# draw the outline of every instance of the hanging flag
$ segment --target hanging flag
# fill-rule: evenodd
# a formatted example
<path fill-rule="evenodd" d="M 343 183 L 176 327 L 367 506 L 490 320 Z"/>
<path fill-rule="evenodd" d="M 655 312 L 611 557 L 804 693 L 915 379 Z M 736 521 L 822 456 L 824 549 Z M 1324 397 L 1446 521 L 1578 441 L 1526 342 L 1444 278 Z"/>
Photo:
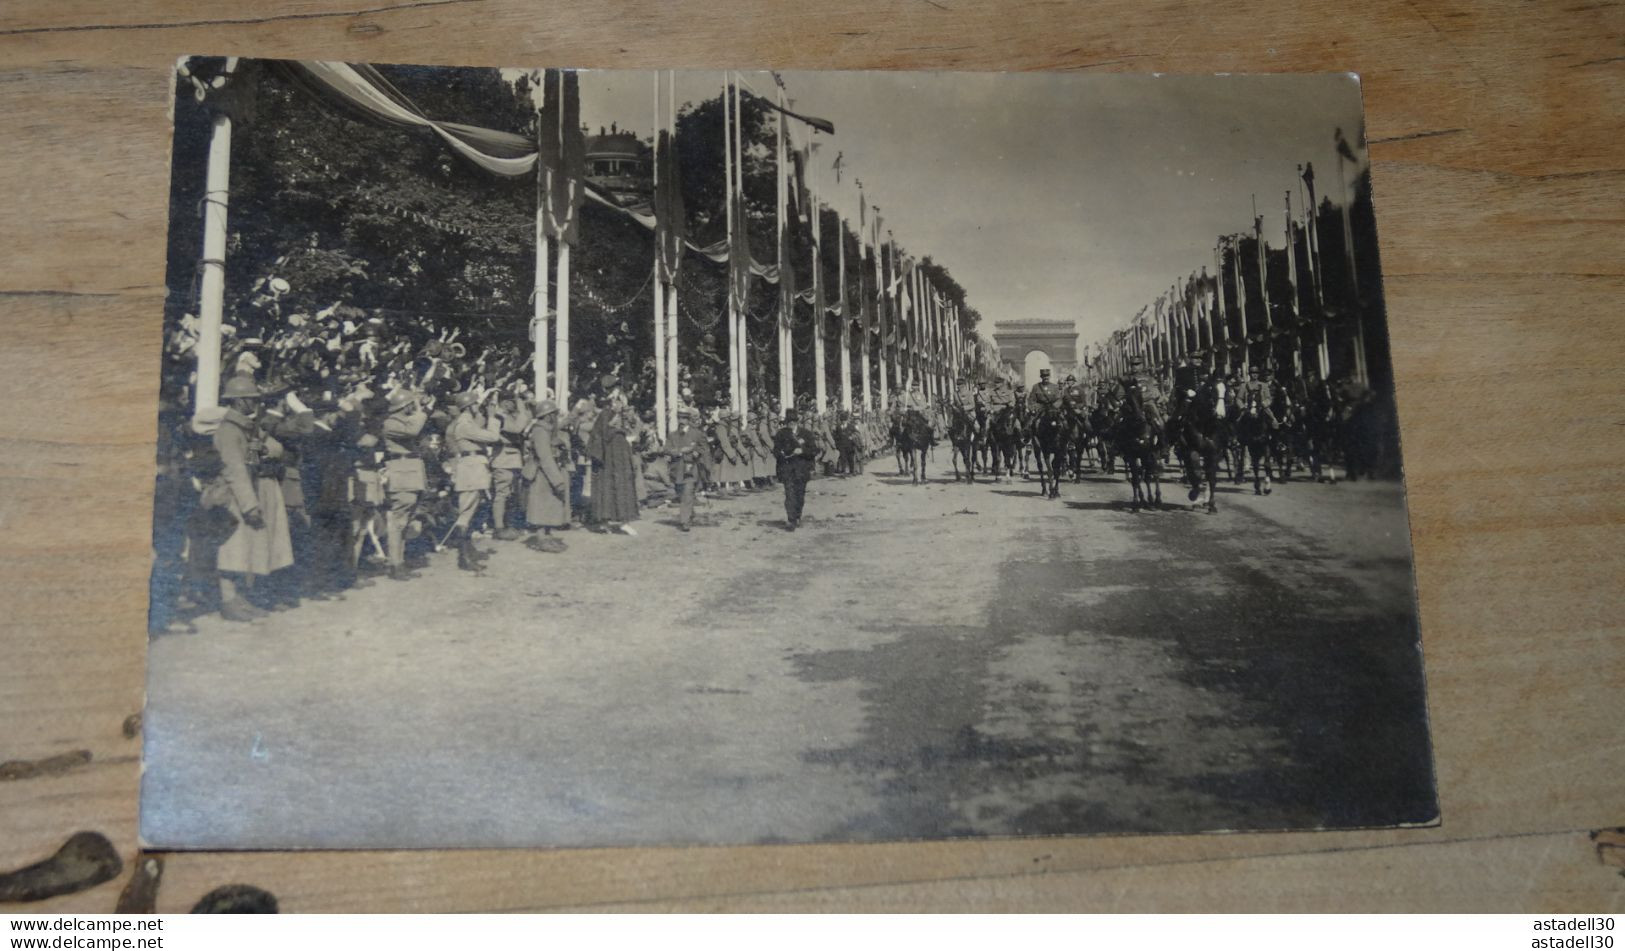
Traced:
<path fill-rule="evenodd" d="M 670 131 L 661 130 L 657 140 L 657 169 L 654 205 L 660 281 L 670 284 L 675 282 L 680 267 L 686 232 L 685 210 L 681 191 L 675 137 Z"/>
<path fill-rule="evenodd" d="M 780 205 L 778 212 L 780 234 L 778 244 L 779 306 L 779 318 L 781 326 L 787 329 L 792 326 L 795 311 L 796 289 L 793 256 L 794 241 L 796 232 L 795 219 L 784 206 L 790 199 L 793 184 L 790 180 L 791 169 L 782 165 L 785 157 L 784 145 L 788 140 L 788 129 L 786 117 L 782 113 L 779 118 L 779 141 L 781 145 L 779 152 L 780 170 Z"/>
<path fill-rule="evenodd" d="M 575 246 L 578 239 L 579 208 L 583 197 L 585 181 L 585 142 L 580 123 L 579 78 L 573 70 L 548 70 L 553 75 L 551 84 L 544 87 L 543 119 L 540 152 L 554 160 L 547 163 L 544 176 L 547 199 L 544 226 L 546 237 Z M 547 95 L 550 91 L 555 99 L 552 124 L 548 120 Z"/>

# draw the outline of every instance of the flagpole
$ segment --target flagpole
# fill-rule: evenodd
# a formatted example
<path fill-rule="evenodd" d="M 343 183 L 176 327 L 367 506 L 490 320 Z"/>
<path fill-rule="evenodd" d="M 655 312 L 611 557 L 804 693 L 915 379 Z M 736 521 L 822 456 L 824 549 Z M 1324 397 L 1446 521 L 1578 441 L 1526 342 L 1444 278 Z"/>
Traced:
<path fill-rule="evenodd" d="M 841 410 L 848 413 L 852 410 L 851 389 L 851 348 L 850 344 L 851 316 L 847 304 L 845 245 L 846 223 L 838 214 L 837 218 L 838 256 L 838 309 L 841 320 L 840 376 L 841 384 Z"/>
<path fill-rule="evenodd" d="M 534 265 L 532 305 L 533 309 L 531 333 L 533 345 L 533 370 L 536 397 L 540 399 L 548 394 L 547 380 L 549 351 L 548 335 L 551 331 L 549 316 L 549 264 L 551 257 L 550 241 L 546 233 L 545 217 L 547 204 L 545 199 L 546 169 L 541 157 L 547 153 L 543 147 L 543 111 L 538 107 L 536 120 L 538 157 L 536 166 L 537 194 L 534 228 L 536 251 Z M 535 74 L 539 87 L 545 89 L 542 70 Z"/>
<path fill-rule="evenodd" d="M 661 272 L 662 245 L 657 227 L 656 239 L 653 243 L 653 341 L 655 380 L 655 405 L 656 431 L 663 441 L 668 434 L 667 415 L 665 345 L 665 287 Z M 657 69 L 653 73 L 654 86 L 652 131 L 654 138 L 652 181 L 656 198 L 655 213 L 660 214 L 661 172 L 662 159 L 660 138 L 661 122 L 660 97 L 660 74 Z"/>
<path fill-rule="evenodd" d="M 1291 189 L 1285 191 L 1285 234 L 1287 247 L 1288 269 L 1288 277 L 1291 290 L 1289 298 L 1291 315 L 1294 319 L 1294 326 L 1291 332 L 1292 355 L 1294 375 L 1301 376 L 1302 370 L 1301 336 L 1295 320 L 1300 316 L 1298 290 L 1299 280 L 1296 267 L 1296 242 L 1293 232 L 1293 225 L 1291 211 Z"/>
<path fill-rule="evenodd" d="M 890 384 L 886 313 L 884 305 L 886 298 L 886 274 L 883 250 L 879 240 L 880 228 L 880 218 L 877 207 L 873 226 L 873 253 L 876 282 L 876 325 L 879 332 L 878 337 L 879 352 L 876 356 L 878 378 L 878 409 L 884 413 L 889 407 L 888 389 Z"/>
<path fill-rule="evenodd" d="M 742 150 L 742 101 L 739 76 L 733 72 L 732 96 L 734 121 L 732 132 L 734 183 L 734 201 L 739 227 L 745 232 L 741 237 L 741 246 L 748 248 L 748 220 L 744 210 Z M 749 390 L 748 294 L 739 300 L 738 305 L 736 335 L 738 358 L 738 412 L 744 416 L 750 409 Z M 750 260 L 739 262 L 746 276 L 741 282 L 748 292 Z"/>
<path fill-rule="evenodd" d="M 1345 151 L 1349 147 L 1338 129 L 1338 141 L 1339 183 L 1344 201 L 1342 211 L 1345 253 L 1348 267 L 1348 300 L 1355 305 L 1355 320 L 1356 336 L 1354 352 L 1356 377 L 1363 385 L 1368 382 L 1363 313 L 1360 308 L 1360 289 L 1358 284 L 1357 265 L 1352 233 L 1351 214 L 1352 199 L 1350 195 L 1346 172 L 1344 168 Z M 1349 154 L 1352 161 L 1352 150 Z"/>
<path fill-rule="evenodd" d="M 816 182 L 808 186 L 812 196 L 809 202 L 813 219 L 812 261 L 814 286 L 814 328 L 815 397 L 816 412 L 821 415 L 827 411 L 827 395 L 825 338 L 827 319 L 823 289 L 823 275 L 821 262 L 822 212 L 816 189 Z"/>
<path fill-rule="evenodd" d="M 674 244 L 673 271 L 667 298 L 667 356 L 666 363 L 668 394 L 667 405 L 669 414 L 668 431 L 675 431 L 677 427 L 677 415 L 680 404 L 680 376 L 677 278 L 683 253 L 683 242 L 680 237 Z M 672 169 L 680 169 L 675 152 L 677 141 L 675 98 L 675 76 L 673 70 L 668 70 L 667 118 L 668 146 L 673 151 Z M 678 221 L 672 224 L 680 236 L 684 231 L 684 222 Z M 681 178 L 674 178 L 669 187 L 675 189 L 681 189 Z"/>
<path fill-rule="evenodd" d="M 781 111 L 777 123 L 776 146 L 776 173 L 777 195 L 776 214 L 778 249 L 780 301 L 778 326 L 780 413 L 793 408 L 793 369 L 790 348 L 789 330 L 793 315 L 794 300 L 786 293 L 786 274 L 792 266 L 785 243 L 785 229 L 787 224 L 788 182 L 786 163 L 786 141 L 787 121 L 782 112 L 785 106 L 783 86 L 777 89 L 778 105 Z"/>
<path fill-rule="evenodd" d="M 723 170 L 723 204 L 728 232 L 728 408 L 738 414 L 739 408 L 739 302 L 734 300 L 733 268 L 739 265 L 733 259 L 733 83 L 727 72 L 721 74 L 721 166 Z"/>
<path fill-rule="evenodd" d="M 569 283 L 570 246 L 561 233 L 558 242 L 554 314 L 555 312 L 555 388 L 562 413 L 567 411 L 570 401 L 570 364 L 569 331 L 570 309 Z M 556 173 L 562 176 L 566 174 L 566 139 L 565 120 L 566 81 L 562 69 L 559 76 L 559 152 L 559 168 Z"/>
<path fill-rule="evenodd" d="M 1223 249 L 1224 243 L 1222 236 L 1217 242 L 1215 248 L 1216 269 L 1215 274 L 1215 292 L 1219 331 L 1219 336 L 1215 338 L 1214 349 L 1221 359 L 1220 368 L 1228 374 L 1231 364 L 1229 349 L 1229 333 L 1227 307 L 1225 300 L 1225 290 Z M 1224 346 L 1220 349 L 1221 340 Z"/>
<path fill-rule="evenodd" d="M 862 273 L 865 269 L 865 253 L 868 243 L 867 207 L 862 189 L 859 182 L 860 222 L 858 232 L 859 302 L 860 314 L 863 318 L 863 325 L 860 329 L 861 353 L 861 407 L 866 412 L 872 409 L 872 330 L 869 319 L 871 302 L 863 287 Z"/>
<path fill-rule="evenodd" d="M 890 233 L 886 232 L 887 238 L 882 247 L 883 298 L 885 303 L 882 313 L 885 319 L 882 335 L 882 348 L 884 363 L 882 376 L 881 403 L 882 410 L 889 410 L 893 388 L 900 386 L 899 366 L 897 362 L 900 333 L 898 328 L 899 308 L 895 295 L 898 264 L 895 247 L 890 239 Z M 876 214 L 877 242 L 881 228 L 881 217 Z"/>
<path fill-rule="evenodd" d="M 1264 354 L 1266 369 L 1273 361 L 1273 344 L 1272 340 L 1273 320 L 1267 286 L 1267 248 L 1262 233 L 1262 217 L 1256 214 L 1256 198 L 1254 204 L 1254 220 L 1255 246 L 1258 264 L 1258 273 L 1260 282 L 1261 306 L 1263 313 L 1263 339 L 1266 345 Z"/>
<path fill-rule="evenodd" d="M 197 380 L 194 398 L 196 410 L 218 408 L 222 360 L 222 336 L 230 162 L 232 119 L 223 112 L 218 112 L 213 118 L 208 157 L 205 190 L 203 251 L 199 306 L 199 339 L 195 347 L 197 356 Z"/>

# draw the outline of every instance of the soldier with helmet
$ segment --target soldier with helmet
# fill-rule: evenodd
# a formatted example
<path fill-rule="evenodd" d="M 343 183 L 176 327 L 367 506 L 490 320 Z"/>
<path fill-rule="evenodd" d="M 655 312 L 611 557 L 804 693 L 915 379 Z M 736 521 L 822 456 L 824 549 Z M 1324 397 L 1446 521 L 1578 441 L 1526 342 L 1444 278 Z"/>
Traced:
<path fill-rule="evenodd" d="M 477 391 L 470 390 L 457 394 L 453 402 L 459 413 L 444 433 L 446 450 L 452 461 L 453 486 L 457 494 L 458 513 L 456 522 L 450 536 L 457 542 L 459 570 L 477 571 L 483 568 L 482 555 L 475 550 L 470 533 L 472 520 L 481 498 L 491 488 L 490 447 L 503 443 L 503 435 L 488 426 L 478 413 L 479 395 Z"/>
<path fill-rule="evenodd" d="M 388 506 L 385 525 L 386 547 L 390 579 L 400 581 L 413 577 L 405 565 L 405 531 L 417 508 L 420 495 L 426 488 L 425 468 L 417 448 L 417 440 L 428 419 L 422 407 L 420 395 L 402 386 L 388 395 L 388 415 L 383 422 L 384 480 Z"/>

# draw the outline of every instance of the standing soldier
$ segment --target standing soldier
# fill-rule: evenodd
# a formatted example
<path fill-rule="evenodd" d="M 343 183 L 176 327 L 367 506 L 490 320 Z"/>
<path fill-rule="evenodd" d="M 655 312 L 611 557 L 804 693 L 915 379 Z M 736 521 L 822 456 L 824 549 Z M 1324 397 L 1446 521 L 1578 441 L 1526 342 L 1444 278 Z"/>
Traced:
<path fill-rule="evenodd" d="M 663 451 L 669 460 L 669 476 L 679 502 L 679 530 L 688 532 L 693 521 L 695 486 L 698 475 L 700 457 L 706 448 L 706 440 L 697 426 L 699 415 L 693 408 L 684 406 L 679 412 L 677 428 L 666 441 Z"/>
<path fill-rule="evenodd" d="M 784 483 L 787 530 L 794 531 L 798 526 L 802 516 L 806 485 L 811 476 L 813 463 L 818 451 L 816 435 L 803 426 L 799 425 L 796 410 L 785 410 L 783 425 L 774 436 L 773 446 L 777 461 L 777 476 Z"/>
<path fill-rule="evenodd" d="M 415 576 L 405 566 L 406 529 L 416 511 L 420 495 L 426 488 L 424 464 L 417 450 L 417 440 L 427 421 L 419 394 L 402 387 L 390 392 L 388 399 L 388 415 L 383 423 L 384 476 L 388 505 L 385 530 L 389 577 L 399 582 Z"/>
<path fill-rule="evenodd" d="M 220 396 L 226 409 L 212 438 L 221 469 L 215 485 L 203 493 L 202 506 L 218 498 L 237 524 L 216 553 L 216 569 L 220 572 L 221 616 L 230 621 L 248 621 L 264 614 L 244 601 L 234 579 L 240 577 L 249 589 L 257 578 L 293 564 L 293 554 L 280 486 L 269 470 L 270 461 L 281 457 L 282 449 L 277 441 L 265 435 L 257 423 L 264 396 L 250 375 L 238 374 L 227 381 Z"/>
<path fill-rule="evenodd" d="M 507 516 L 510 500 L 515 498 L 523 464 L 521 449 L 530 420 L 521 400 L 509 399 L 502 402 L 498 411 L 499 431 L 503 441 L 491 463 L 493 480 L 492 493 L 492 519 L 494 526 L 494 537 L 500 540 L 512 540 L 520 537 L 520 533 L 508 525 Z"/>
<path fill-rule="evenodd" d="M 554 529 L 568 526 L 570 518 L 569 494 L 570 478 L 566 468 L 570 450 L 569 437 L 559 429 L 559 407 L 551 399 L 540 399 L 535 406 L 535 413 L 526 431 L 527 449 L 523 472 L 529 486 L 525 509 L 525 519 L 534 532 L 526 544 L 537 551 L 558 552 L 565 550 L 565 543 L 551 534 Z"/>
<path fill-rule="evenodd" d="M 768 412 L 753 414 L 754 433 L 751 434 L 761 466 L 760 475 L 764 487 L 771 485 L 774 474 L 771 457 L 775 443 L 775 434 L 772 421 L 772 414 Z"/>
<path fill-rule="evenodd" d="M 459 413 L 448 427 L 445 435 L 446 449 L 451 458 L 453 467 L 453 487 L 457 494 L 458 514 L 451 535 L 457 542 L 459 570 L 478 571 L 483 567 L 480 554 L 474 550 L 470 529 L 475 512 L 482 497 L 491 488 L 491 474 L 487 448 L 503 442 L 500 433 L 486 426 L 476 413 L 479 395 L 474 389 L 457 394 L 453 401 Z"/>

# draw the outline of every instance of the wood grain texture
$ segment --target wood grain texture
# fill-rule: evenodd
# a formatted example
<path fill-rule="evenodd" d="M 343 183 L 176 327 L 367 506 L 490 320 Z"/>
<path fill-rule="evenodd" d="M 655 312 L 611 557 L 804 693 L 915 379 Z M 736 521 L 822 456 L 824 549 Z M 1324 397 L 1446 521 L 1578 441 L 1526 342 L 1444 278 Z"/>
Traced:
<path fill-rule="evenodd" d="M 36 760 L 89 749 L 89 763 L 0 784 L 0 869 L 43 859 L 78 829 L 103 831 L 133 866 L 140 747 L 120 727 L 141 706 L 155 396 L 167 196 L 169 66 L 185 53 L 505 65 L 1269 72 L 1351 70 L 1362 74 L 1404 444 L 1443 823 L 1434 829 L 1266 835 L 1006 840 L 840 846 L 485 852 L 183 854 L 168 856 L 158 909 L 178 912 L 221 883 L 250 882 L 276 893 L 285 911 L 578 909 L 799 910 L 1625 910 L 1625 880 L 1589 832 L 1625 823 L 1625 624 L 1625 320 L 1625 5 L 1613 2 L 1300 2 L 849 0 L 821 2 L 427 0 L 422 2 L 13 0 L 0 7 L 0 181 L 5 181 L 0 261 L 0 518 L 8 543 L 0 555 L 0 760 Z M 110 912 L 124 879 L 30 908 Z"/>

